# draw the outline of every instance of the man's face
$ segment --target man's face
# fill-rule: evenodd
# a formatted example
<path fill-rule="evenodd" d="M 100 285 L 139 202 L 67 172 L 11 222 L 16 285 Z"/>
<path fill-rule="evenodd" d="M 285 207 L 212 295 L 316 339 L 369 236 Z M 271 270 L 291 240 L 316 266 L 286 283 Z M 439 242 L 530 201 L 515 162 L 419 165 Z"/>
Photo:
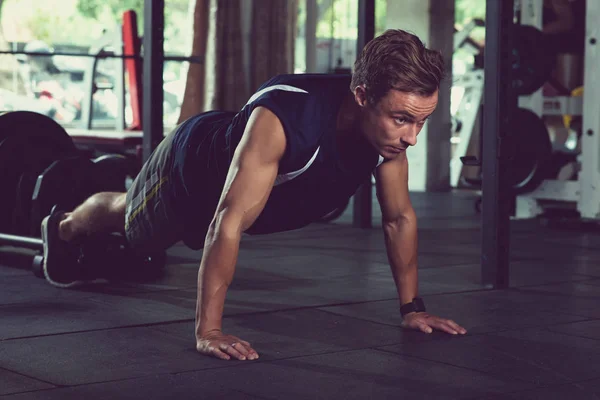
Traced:
<path fill-rule="evenodd" d="M 376 104 L 369 104 L 366 100 L 366 94 L 363 88 L 359 87 L 355 93 L 355 99 L 362 109 L 361 123 L 362 131 L 366 138 L 371 143 L 381 156 L 387 159 L 393 159 L 403 152 L 410 146 L 414 146 L 417 142 L 417 135 L 421 130 L 426 120 L 436 108 L 438 100 L 437 90 L 433 95 L 426 97 L 416 94 L 402 92 L 395 90 L 391 90 Z"/>

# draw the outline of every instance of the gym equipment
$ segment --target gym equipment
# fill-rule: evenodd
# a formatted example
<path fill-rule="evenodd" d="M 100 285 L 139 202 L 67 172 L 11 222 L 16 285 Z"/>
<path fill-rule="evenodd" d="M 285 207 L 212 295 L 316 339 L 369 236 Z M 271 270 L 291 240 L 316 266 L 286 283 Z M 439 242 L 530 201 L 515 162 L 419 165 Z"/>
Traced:
<path fill-rule="evenodd" d="M 30 216 L 31 226 L 30 233 L 38 237 L 41 222 L 45 216 L 49 215 L 52 208 L 57 204 L 60 209 L 69 210 L 73 209 L 95 193 L 108 191 L 121 192 L 126 191 L 126 181 L 131 168 L 129 160 L 125 156 L 115 155 L 106 155 L 93 160 L 82 157 L 71 157 L 55 161 L 38 177 L 31 201 L 31 212 Z"/>
<path fill-rule="evenodd" d="M 143 275 L 151 275 L 164 269 L 167 254 L 163 251 L 144 256 L 132 254 L 122 236 L 118 234 L 106 234 L 104 235 L 96 235 L 80 247 L 80 256 L 77 262 L 85 269 L 89 279 L 103 278 L 108 279 L 118 279 L 129 276 L 136 277 Z M 39 238 L 28 237 L 11 235 L 0 233 L 0 246 L 12 246 L 26 248 L 43 252 L 43 241 Z M 34 275 L 39 278 L 44 278 L 43 269 L 43 255 L 38 254 L 32 258 L 31 268 Z"/>
<path fill-rule="evenodd" d="M 532 95 L 520 99 L 520 105 L 529 107 L 539 115 L 556 115 L 573 117 L 580 122 L 580 126 L 575 128 L 578 132 L 581 154 L 573 152 L 561 154 L 562 159 L 555 170 L 562 164 L 571 164 L 572 170 L 566 174 L 566 180 L 559 180 L 554 176 L 549 176 L 533 191 L 516 196 L 515 218 L 534 218 L 543 214 L 552 215 L 554 210 L 570 208 L 580 215 L 580 221 L 597 221 L 600 217 L 600 192 L 597 188 L 600 177 L 599 159 L 600 155 L 600 129 L 597 109 L 600 96 L 600 84 L 596 78 L 596 67 L 600 61 L 600 57 L 597 51 L 597 36 L 594 29 L 600 16 L 600 10 L 596 2 L 587 2 L 586 13 L 586 29 L 584 63 L 584 90 L 577 90 L 564 96 L 546 97 L 539 91 Z M 539 0 L 531 2 L 533 6 L 523 13 L 524 16 L 538 16 L 531 24 L 541 27 L 543 3 Z"/>
<path fill-rule="evenodd" d="M 511 118 L 511 129 L 505 136 L 507 152 L 505 156 L 509 161 L 509 168 L 508 174 L 510 181 L 510 186 L 514 195 L 526 193 L 536 188 L 547 176 L 547 166 L 552 157 L 552 147 L 547 129 L 543 121 L 534 113 L 528 109 L 516 108 Z M 465 156 L 460 158 L 465 166 L 480 166 L 482 162 L 471 156 Z M 481 185 L 481 179 L 464 181 L 467 185 L 472 187 Z"/>
<path fill-rule="evenodd" d="M 58 160 L 52 163 L 38 178 L 31 199 L 30 228 L 30 235 L 40 237 L 40 225 L 43 219 L 49 214 L 55 205 L 61 210 L 72 210 L 94 193 L 104 190 L 95 183 L 93 170 L 94 164 L 88 159 L 76 156 Z"/>
<path fill-rule="evenodd" d="M 62 209 L 71 210 L 95 193 L 103 191 L 126 191 L 127 180 L 135 175 L 136 167 L 129 158 L 119 155 L 105 155 L 92 160 L 81 155 L 66 132 L 50 118 L 31 112 L 11 112 L 0 115 L 0 182 L 3 188 L 3 207 L 0 215 L 0 246 L 12 246 L 32 249 L 41 252 L 43 248 L 40 231 L 41 221 L 49 214 L 55 205 Z M 86 270 L 103 274 L 102 278 L 119 277 L 124 273 L 144 276 L 160 270 L 164 265 L 166 257 L 163 250 L 156 254 L 140 256 L 131 254 L 123 237 L 119 235 L 100 235 L 82 249 L 82 257 L 79 261 Z M 33 257 L 31 268 L 36 276 L 42 277 L 43 256 L 38 254 Z M 115 266 L 114 272 L 106 269 Z M 125 262 L 126 268 L 120 268 Z"/>
<path fill-rule="evenodd" d="M 38 176 L 42 172 L 53 162 L 58 159 L 76 155 L 77 151 L 73 143 L 62 127 L 50 118 L 31 112 L 19 111 L 0 114 L 0 184 L 3 189 L 2 202 L 3 206 L 0 210 L 0 231 L 7 233 L 27 235 L 29 226 L 28 221 L 29 215 L 31 194 Z"/>
<path fill-rule="evenodd" d="M 544 123 L 536 114 L 531 111 L 526 109 L 519 108 L 512 114 L 512 129 L 507 136 L 510 151 L 508 156 L 510 168 L 509 174 L 511 184 L 514 194 L 526 193 L 534 189 L 542 182 L 545 177 L 545 168 L 552 155 L 552 146 L 548 132 Z"/>
<path fill-rule="evenodd" d="M 529 11 L 525 13 L 526 18 L 521 20 L 522 25 L 513 25 L 514 43 L 512 51 L 513 60 L 512 69 L 513 88 L 519 97 L 519 109 L 514 117 L 517 123 L 505 139 L 509 142 L 511 165 L 511 186 L 515 195 L 528 193 L 536 189 L 544 180 L 553 179 L 560 175 L 567 176 L 575 163 L 576 154 L 572 152 L 553 151 L 550 145 L 545 125 L 538 116 L 555 115 L 581 115 L 583 104 L 581 97 L 567 96 L 542 97 L 540 88 L 547 82 L 552 82 L 551 72 L 555 62 L 556 55 L 550 50 L 551 46 L 542 32 L 535 24 L 535 12 L 531 20 Z M 468 165 L 481 165 L 479 161 L 465 155 L 473 135 L 480 135 L 481 113 L 483 94 L 483 70 L 476 64 L 474 69 L 462 75 L 456 86 L 464 89 L 464 94 L 454 115 L 456 126 L 462 128 L 454 133 L 459 135 L 457 143 L 451 163 L 451 185 L 456 188 L 461 182 L 467 186 L 480 188 L 481 179 L 461 179 L 462 167 Z M 464 32 L 460 32 L 462 38 L 458 43 L 469 44 Z M 476 24 L 472 24 L 464 29 L 472 29 Z M 534 155 L 527 152 L 533 149 Z M 525 108 L 533 112 L 524 112 Z M 481 208 L 476 203 L 476 209 Z"/>
<path fill-rule="evenodd" d="M 556 185 L 550 187 L 548 182 L 560 182 L 555 180 L 562 174 L 566 176 L 567 181 L 561 181 L 563 185 L 572 186 L 578 174 L 568 169 L 577 161 L 577 153 L 563 150 L 553 150 L 549 135 L 543 120 L 532 111 L 527 109 L 519 108 L 514 111 L 512 121 L 513 128 L 505 137 L 508 163 L 509 169 L 508 174 L 512 191 L 511 196 L 515 196 L 518 206 L 520 197 L 526 196 L 530 193 L 540 191 L 547 194 L 553 192 L 557 193 Z M 481 161 L 471 156 L 460 157 L 465 166 L 481 166 Z M 481 179 L 464 179 L 462 183 L 473 188 L 480 188 L 481 183 Z M 481 212 L 482 205 L 481 198 L 477 198 L 474 205 L 476 211 Z"/>
<path fill-rule="evenodd" d="M 0 233 L 0 246 L 12 246 L 31 249 L 34 250 L 43 251 L 43 244 L 42 239 L 38 238 L 18 236 Z M 37 278 L 44 278 L 43 269 L 43 255 L 38 254 L 33 257 L 31 264 L 32 271 Z"/>
<path fill-rule="evenodd" d="M 522 97 L 533 93 L 540 89 L 551 77 L 556 55 L 548 50 L 547 40 L 542 31 L 531 25 L 522 25 L 514 24 L 512 28 L 515 40 L 512 50 L 512 86 L 516 94 Z M 464 162 L 461 158 L 466 153 L 471 137 L 479 129 L 484 80 L 482 66 L 476 62 L 473 70 L 465 73 L 457 80 L 455 86 L 462 89 L 464 93 L 453 116 L 457 128 L 453 131 L 460 136 L 451 162 L 450 168 L 451 176 L 451 186 L 458 186 Z M 577 114 L 578 103 L 566 100 L 569 98 L 552 97 L 544 100 L 544 108 L 550 114 L 556 114 L 565 109 Z M 482 22 L 472 22 L 461 31 L 455 32 L 455 51 L 458 47 L 468 45 L 479 52 L 479 57 L 484 50 L 475 42 L 468 40 L 470 31 Z M 525 116 L 526 121 L 531 122 L 531 119 Z M 519 105 L 523 108 L 530 108 L 525 105 Z"/>
<path fill-rule="evenodd" d="M 93 193 L 100 191 L 125 191 L 127 178 L 134 178 L 136 171 L 136 164 L 131 159 L 121 155 L 104 155 L 92 161 L 81 156 L 63 128 L 51 119 L 37 113 L 18 111 L 0 114 L 0 183 L 4 189 L 2 208 L 0 212 L 0 231 L 4 233 L 29 236 L 39 236 L 39 228 L 42 218 L 49 213 L 52 206 L 58 204 L 67 210 L 79 204 Z"/>
<path fill-rule="evenodd" d="M 135 164 L 132 159 L 118 154 L 107 154 L 99 157 L 93 160 L 94 168 L 95 172 L 94 177 L 97 186 L 102 187 L 104 192 L 105 191 L 125 192 L 128 188 L 126 180 L 135 178 L 138 168 Z"/>
<path fill-rule="evenodd" d="M 514 25 L 514 46 L 512 51 L 513 61 L 512 76 L 513 88 L 517 95 L 528 95 L 533 93 L 543 86 L 543 84 L 551 78 L 552 71 L 554 67 L 556 55 L 548 50 L 553 48 L 541 30 L 529 25 Z"/>

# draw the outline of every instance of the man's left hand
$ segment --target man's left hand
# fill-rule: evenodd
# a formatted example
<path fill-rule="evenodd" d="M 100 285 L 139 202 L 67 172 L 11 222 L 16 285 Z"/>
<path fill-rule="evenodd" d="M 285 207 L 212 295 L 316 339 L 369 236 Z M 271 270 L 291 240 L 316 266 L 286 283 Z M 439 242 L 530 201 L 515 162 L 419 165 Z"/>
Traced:
<path fill-rule="evenodd" d="M 418 330 L 427 333 L 432 333 L 434 328 L 454 335 L 467 333 L 467 331 L 452 320 L 445 319 L 423 312 L 412 312 L 404 316 L 402 324 L 403 327 Z"/>

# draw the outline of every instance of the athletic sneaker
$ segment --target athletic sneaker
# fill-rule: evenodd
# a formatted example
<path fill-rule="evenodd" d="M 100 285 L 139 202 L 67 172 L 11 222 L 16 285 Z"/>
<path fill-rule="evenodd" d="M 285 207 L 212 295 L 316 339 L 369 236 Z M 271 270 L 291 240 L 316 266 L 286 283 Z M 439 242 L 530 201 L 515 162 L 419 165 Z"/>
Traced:
<path fill-rule="evenodd" d="M 83 282 L 86 274 L 80 263 L 80 251 L 79 247 L 60 239 L 58 230 L 60 221 L 63 219 L 64 212 L 54 207 L 50 215 L 43 219 L 41 226 L 41 234 L 44 247 L 44 254 L 43 269 L 46 280 L 52 285 L 63 288 L 68 288 Z"/>

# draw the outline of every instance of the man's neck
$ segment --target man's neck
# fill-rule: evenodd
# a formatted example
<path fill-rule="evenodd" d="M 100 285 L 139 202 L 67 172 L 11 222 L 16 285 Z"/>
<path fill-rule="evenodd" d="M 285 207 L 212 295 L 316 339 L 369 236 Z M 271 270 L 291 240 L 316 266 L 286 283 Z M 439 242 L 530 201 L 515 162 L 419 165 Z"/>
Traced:
<path fill-rule="evenodd" d="M 353 93 L 349 92 L 342 103 L 337 118 L 336 140 L 338 152 L 343 164 L 351 166 L 360 154 L 364 154 L 365 146 L 369 145 L 360 128 L 360 119 L 361 111 L 360 107 L 356 104 Z"/>
<path fill-rule="evenodd" d="M 346 132 L 355 131 L 356 123 L 358 122 L 360 110 L 358 106 L 355 101 L 354 96 L 352 92 L 348 91 L 344 99 L 338 112 L 336 128 L 337 132 Z"/>

